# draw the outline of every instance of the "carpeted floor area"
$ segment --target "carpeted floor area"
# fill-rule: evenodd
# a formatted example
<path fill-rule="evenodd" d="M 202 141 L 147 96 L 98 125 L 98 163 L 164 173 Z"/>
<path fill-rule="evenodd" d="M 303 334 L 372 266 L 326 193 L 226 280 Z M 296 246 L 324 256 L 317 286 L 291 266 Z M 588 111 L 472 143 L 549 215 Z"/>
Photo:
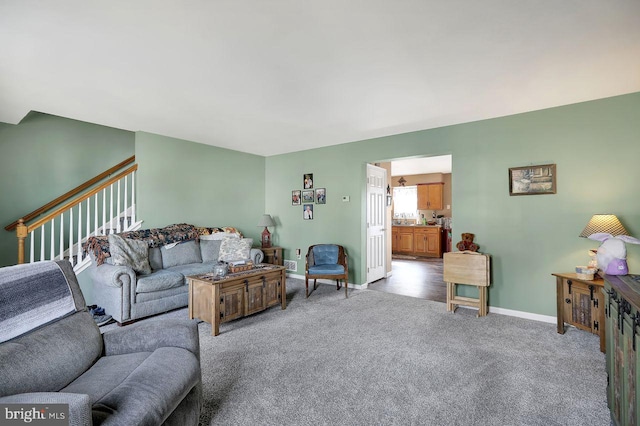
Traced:
<path fill-rule="evenodd" d="M 221 325 L 221 335 L 211 336 L 211 325 L 199 323 L 204 397 L 201 425 L 477 425 L 610 425 L 606 399 L 605 354 L 600 354 L 598 336 L 571 328 L 563 335 L 556 334 L 555 325 L 493 314 L 477 319 L 473 310 L 460 309 L 454 314 L 446 312 L 444 303 L 367 290 L 352 290 L 348 299 L 332 285 L 322 285 L 307 300 L 304 296 L 304 281 L 287 280 L 289 305 L 285 311 L 275 307 L 253 316 Z M 185 308 L 166 315 L 187 317 Z"/>
<path fill-rule="evenodd" d="M 442 303 L 365 290 L 352 292 L 347 300 L 334 286 L 323 285 L 308 299 L 304 299 L 304 283 L 298 280 L 288 280 L 289 306 L 285 312 L 275 307 L 258 315 L 222 325 L 220 336 L 211 337 L 209 324 L 200 323 L 205 404 L 201 424 L 268 425 L 369 425 L 373 424 L 462 425 L 604 425 L 610 424 L 606 401 L 605 355 L 600 353 L 598 337 L 572 328 L 564 335 L 556 334 L 555 325 L 493 314 L 477 319 L 473 310 L 460 309 L 454 314 L 446 312 Z"/>

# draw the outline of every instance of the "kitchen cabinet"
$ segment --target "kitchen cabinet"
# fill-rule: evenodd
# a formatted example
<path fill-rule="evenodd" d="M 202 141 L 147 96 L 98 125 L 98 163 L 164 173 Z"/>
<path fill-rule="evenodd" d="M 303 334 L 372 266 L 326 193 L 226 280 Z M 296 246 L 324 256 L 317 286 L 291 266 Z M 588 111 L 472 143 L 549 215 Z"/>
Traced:
<path fill-rule="evenodd" d="M 417 200 L 418 210 L 441 210 L 444 208 L 443 203 L 443 191 L 444 183 L 440 182 L 439 183 L 417 184 Z"/>
<path fill-rule="evenodd" d="M 441 227 L 411 226 L 392 226 L 392 253 L 412 254 L 417 256 L 442 257 Z"/>
<path fill-rule="evenodd" d="M 420 228 L 414 228 L 414 250 L 415 254 L 436 257 L 441 257 L 441 247 L 440 228 L 436 227 L 422 227 Z"/>
<path fill-rule="evenodd" d="M 412 253 L 414 250 L 414 235 L 413 228 L 409 227 L 400 227 L 398 231 L 398 242 L 397 251 L 403 253 Z"/>

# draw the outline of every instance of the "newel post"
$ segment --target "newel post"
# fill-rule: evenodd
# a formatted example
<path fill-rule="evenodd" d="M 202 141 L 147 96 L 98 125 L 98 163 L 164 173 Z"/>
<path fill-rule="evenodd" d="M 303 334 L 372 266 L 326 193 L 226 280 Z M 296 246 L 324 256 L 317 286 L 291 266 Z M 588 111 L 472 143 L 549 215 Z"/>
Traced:
<path fill-rule="evenodd" d="M 28 228 L 24 223 L 24 219 L 20 218 L 16 227 L 16 232 L 18 240 L 18 264 L 23 264 L 24 262 L 25 249 L 24 246 L 25 239 L 28 234 Z"/>

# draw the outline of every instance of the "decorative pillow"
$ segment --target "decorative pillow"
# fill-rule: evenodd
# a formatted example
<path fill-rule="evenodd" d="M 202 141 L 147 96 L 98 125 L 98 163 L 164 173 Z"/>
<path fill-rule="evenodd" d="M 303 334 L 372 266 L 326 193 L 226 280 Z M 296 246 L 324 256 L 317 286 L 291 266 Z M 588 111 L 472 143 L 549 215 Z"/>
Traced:
<path fill-rule="evenodd" d="M 110 253 L 113 260 L 113 265 L 129 266 L 136 272 L 143 274 L 147 274 L 151 273 L 151 268 L 149 263 L 148 248 L 148 242 L 141 240 L 125 239 L 115 234 L 110 234 L 108 237 Z"/>
<path fill-rule="evenodd" d="M 163 269 L 163 267 L 161 251 L 160 247 L 152 247 L 154 248 L 149 248 L 149 262 L 152 269 L 153 270 L 158 270 Z M 107 258 L 107 260 L 109 259 L 111 258 Z"/>
<path fill-rule="evenodd" d="M 253 239 L 249 238 L 244 238 L 240 239 L 234 238 L 227 238 L 222 240 L 220 250 L 219 261 L 226 261 L 249 259 Z"/>
<path fill-rule="evenodd" d="M 223 240 L 227 238 L 233 238 L 238 239 L 241 237 L 236 233 L 218 232 L 220 233 L 216 233 L 208 235 L 201 235 L 199 236 L 200 240 Z"/>
<path fill-rule="evenodd" d="M 200 241 L 200 246 L 202 258 L 202 262 L 218 262 L 222 240 L 214 240 L 204 239 Z"/>
<path fill-rule="evenodd" d="M 192 240 L 183 242 L 175 244 L 168 244 L 162 247 L 161 248 L 163 268 L 168 268 L 181 265 L 196 263 L 202 263 L 202 259 L 199 244 L 197 240 Z"/>

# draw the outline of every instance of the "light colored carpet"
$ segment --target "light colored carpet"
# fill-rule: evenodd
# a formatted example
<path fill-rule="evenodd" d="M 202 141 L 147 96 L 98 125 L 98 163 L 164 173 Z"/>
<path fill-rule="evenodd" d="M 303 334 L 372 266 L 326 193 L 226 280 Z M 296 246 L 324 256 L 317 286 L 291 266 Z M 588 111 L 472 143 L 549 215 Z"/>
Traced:
<path fill-rule="evenodd" d="M 201 420 L 203 425 L 370 425 L 374 424 L 467 425 L 610 425 L 606 393 L 605 357 L 599 350 L 598 336 L 571 328 L 565 335 L 558 335 L 554 325 L 494 314 L 477 319 L 473 310 L 460 309 L 454 314 L 448 313 L 442 303 L 365 290 L 351 292 L 348 299 L 333 286 L 323 285 L 308 299 L 304 299 L 304 283 L 298 280 L 288 280 L 290 304 L 284 312 L 276 307 L 254 316 L 222 325 L 220 335 L 212 338 L 209 324 L 200 323 L 200 330 L 205 402 Z"/>
<path fill-rule="evenodd" d="M 454 314 L 447 312 L 443 303 L 366 290 L 352 290 L 348 299 L 333 286 L 323 285 L 306 300 L 304 296 L 304 281 L 287 280 L 289 305 L 284 312 L 277 306 L 253 316 L 221 325 L 221 335 L 211 336 L 211 325 L 199 323 L 204 397 L 201 425 L 562 425 L 610 425 L 606 399 L 605 357 L 599 350 L 598 336 L 570 327 L 564 336 L 557 334 L 555 325 L 493 314 L 477 319 L 473 310 L 460 309 Z M 174 317 L 187 317 L 186 308 L 166 315 Z"/>

